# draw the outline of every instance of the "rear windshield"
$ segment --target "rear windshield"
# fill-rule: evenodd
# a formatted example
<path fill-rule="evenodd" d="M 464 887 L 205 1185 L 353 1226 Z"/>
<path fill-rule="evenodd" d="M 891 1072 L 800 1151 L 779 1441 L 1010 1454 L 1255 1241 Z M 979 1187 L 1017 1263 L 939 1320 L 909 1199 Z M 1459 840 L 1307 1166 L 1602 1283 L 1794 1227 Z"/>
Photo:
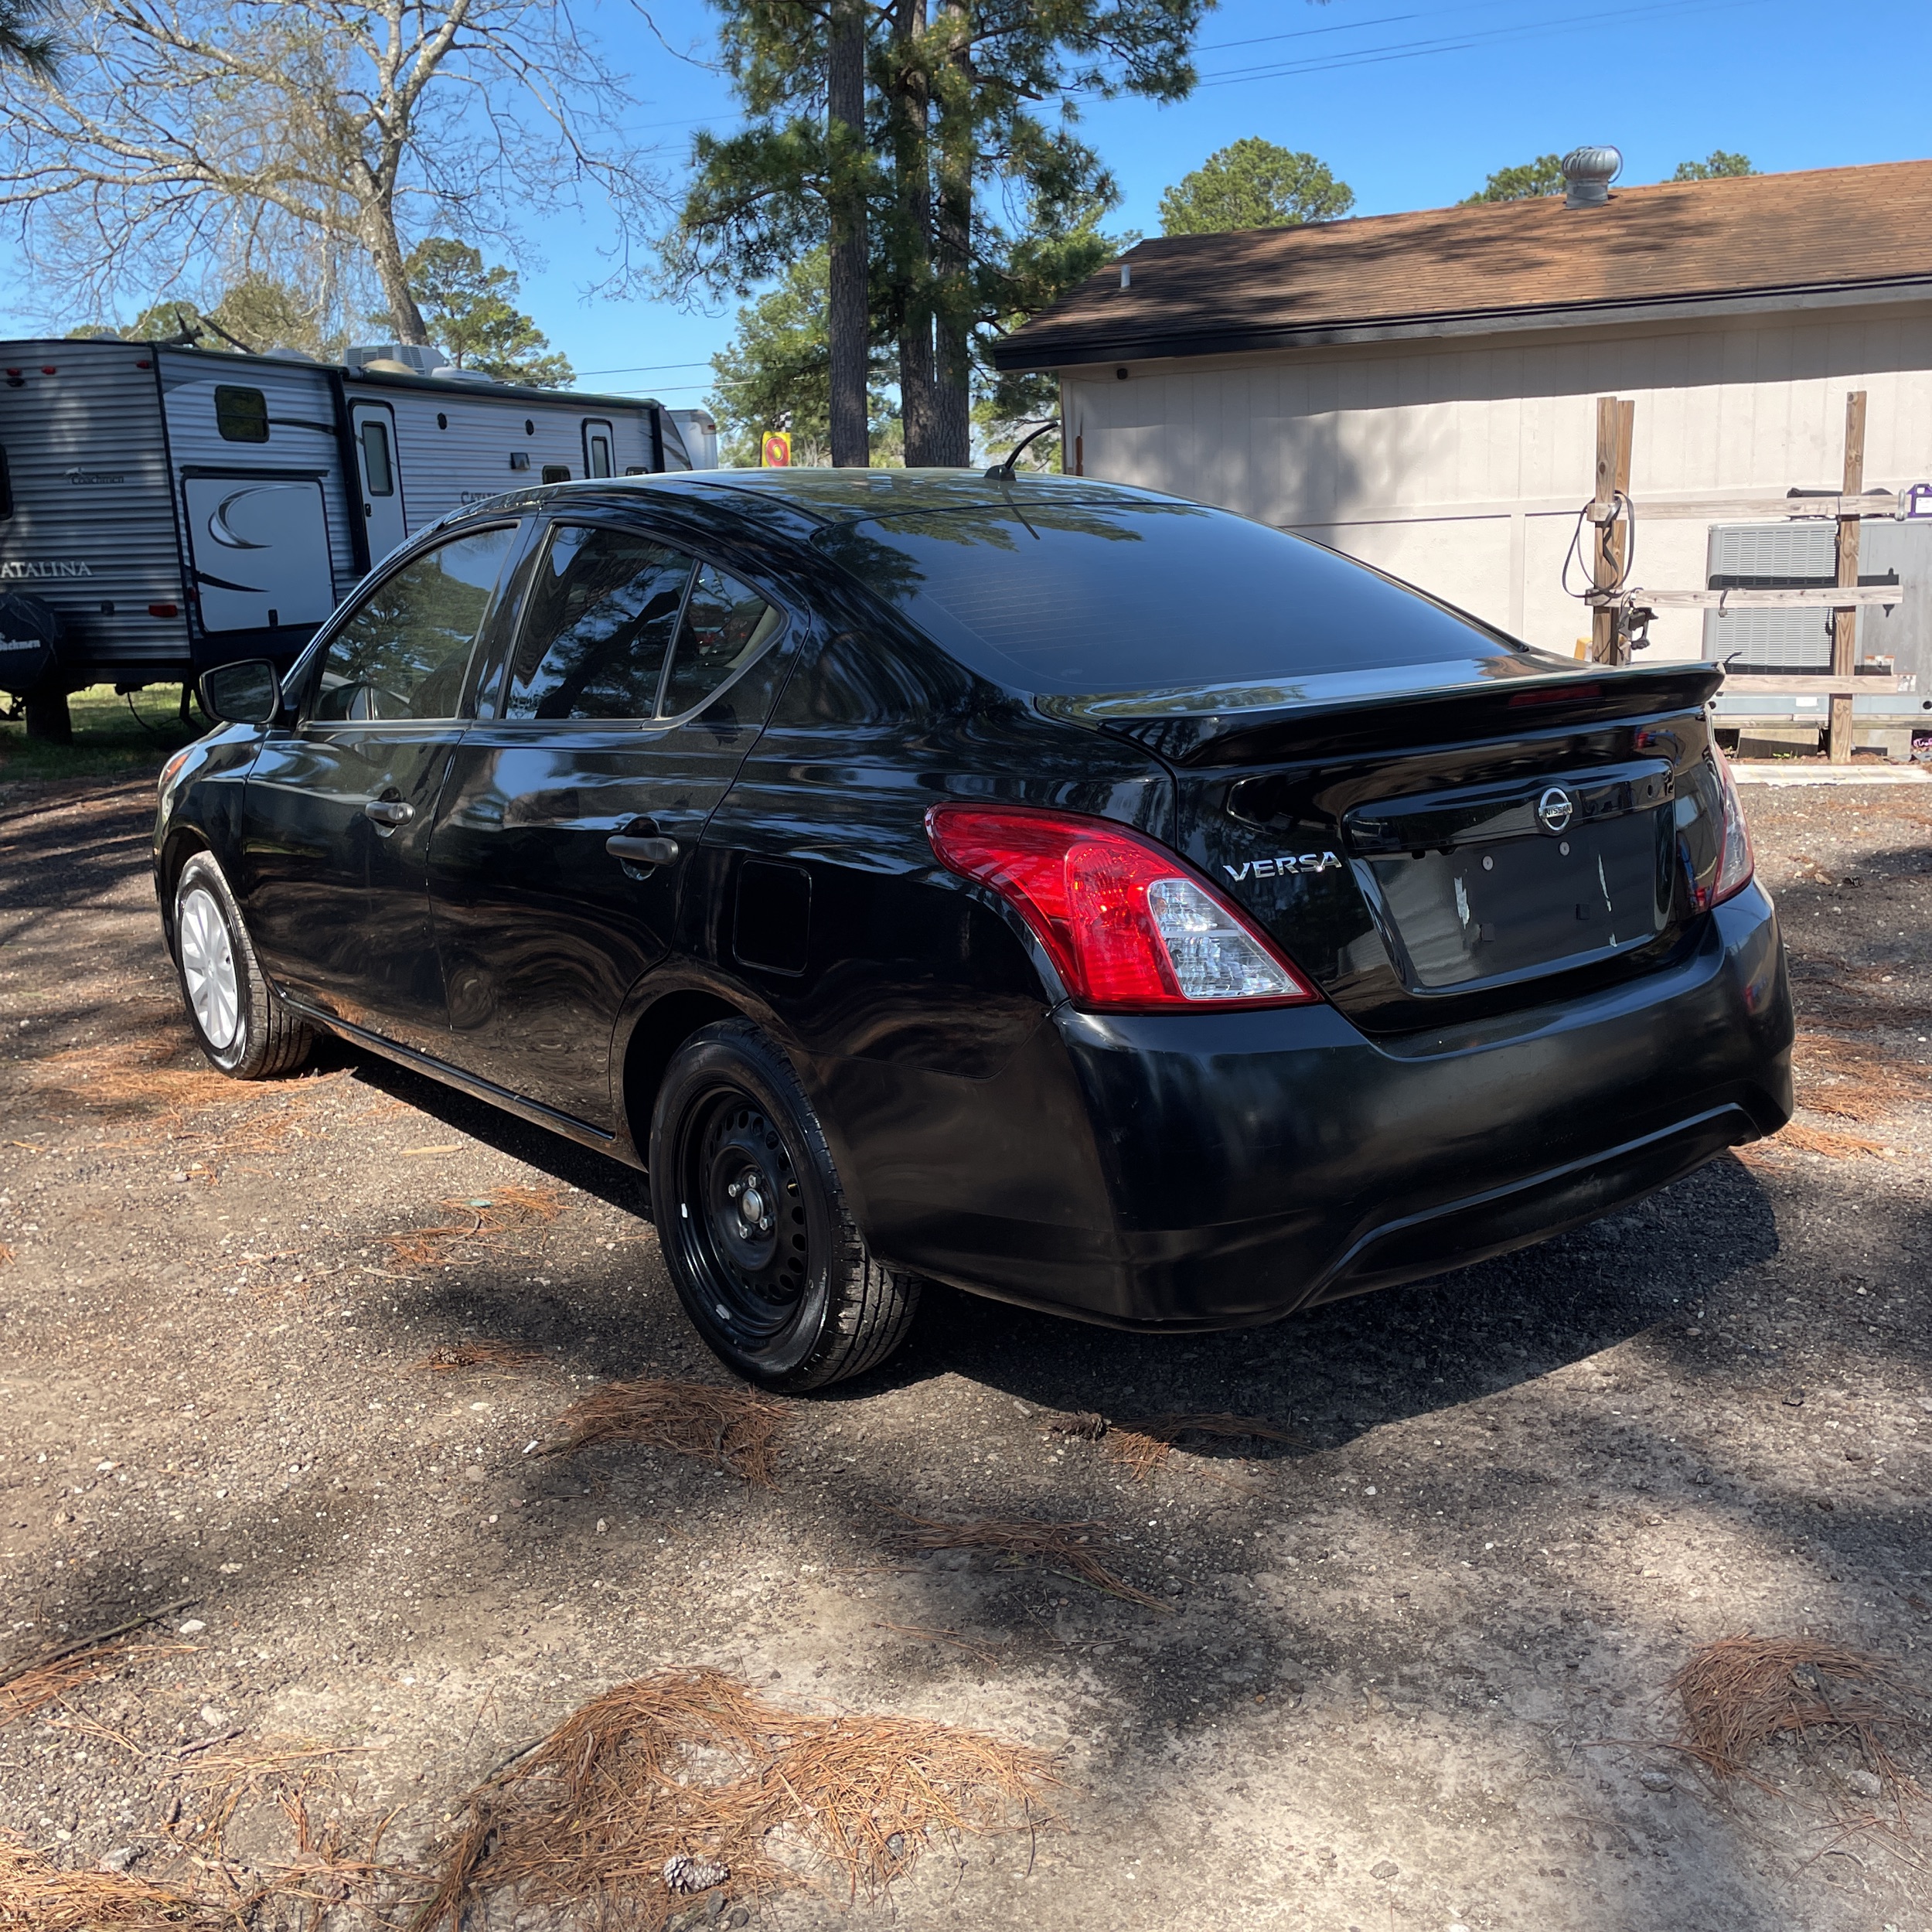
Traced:
<path fill-rule="evenodd" d="M 1314 543 L 1221 511 L 1187 504 L 1102 499 L 936 510 L 861 520 L 825 531 L 815 540 L 820 548 L 971 669 L 1001 683 L 1040 693 L 1074 696 L 1263 681 L 1413 665 L 1467 663 L 1515 655 L 1509 641 Z"/>

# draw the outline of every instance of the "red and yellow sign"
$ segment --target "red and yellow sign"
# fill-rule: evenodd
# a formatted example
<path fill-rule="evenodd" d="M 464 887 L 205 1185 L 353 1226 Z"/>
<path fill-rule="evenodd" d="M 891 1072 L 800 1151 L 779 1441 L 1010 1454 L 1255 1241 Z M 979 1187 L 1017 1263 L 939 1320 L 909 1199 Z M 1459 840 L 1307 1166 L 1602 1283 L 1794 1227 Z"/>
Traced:
<path fill-rule="evenodd" d="M 762 466 L 771 468 L 790 467 L 792 460 L 792 444 L 789 432 L 766 431 L 762 437 Z"/>

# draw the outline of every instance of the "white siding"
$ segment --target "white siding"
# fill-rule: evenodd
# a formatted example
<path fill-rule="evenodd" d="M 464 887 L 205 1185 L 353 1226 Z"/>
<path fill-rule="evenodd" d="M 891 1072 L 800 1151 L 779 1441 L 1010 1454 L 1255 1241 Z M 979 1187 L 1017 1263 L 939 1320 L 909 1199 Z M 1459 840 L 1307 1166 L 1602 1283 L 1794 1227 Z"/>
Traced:
<path fill-rule="evenodd" d="M 1068 452 L 1080 438 L 1085 474 L 1218 503 L 1357 555 L 1546 647 L 1568 652 L 1589 629 L 1587 611 L 1560 588 L 1576 509 L 1593 491 L 1596 397 L 1612 394 L 1636 401 L 1633 496 L 1784 492 L 1791 486 L 1837 487 L 1847 390 L 1868 390 L 1867 487 L 1892 487 L 1932 477 L 1932 302 L 1889 314 L 1797 315 L 1569 334 L 1560 339 L 1453 339 L 1135 365 L 1121 381 L 1112 366 L 1064 371 Z M 1707 530 L 1701 522 L 1640 519 L 1634 581 L 1676 589 L 1702 583 Z M 1698 656 L 1702 622 L 1694 612 L 1663 615 L 1651 632 L 1661 656 Z"/>
<path fill-rule="evenodd" d="M 546 465 L 567 469 L 572 480 L 588 474 L 583 428 L 587 421 L 610 424 L 614 440 L 614 469 L 620 477 L 628 467 L 652 468 L 649 412 L 561 392 L 554 400 L 495 396 L 452 382 L 437 390 L 351 377 L 346 386 L 350 399 L 382 400 L 394 411 L 399 471 L 410 536 L 454 509 L 520 486 L 540 483 Z M 528 456 L 528 468 L 513 471 L 509 458 L 518 451 Z"/>
<path fill-rule="evenodd" d="M 342 485 L 332 385 L 329 370 L 319 365 L 264 357 L 220 357 L 203 352 L 171 353 L 159 351 L 169 455 L 178 479 L 182 470 L 202 469 L 238 474 L 267 471 L 312 475 L 321 480 L 327 517 L 329 550 L 336 596 L 343 595 L 357 579 L 348 494 Z M 269 434 L 264 443 L 233 441 L 220 436 L 214 396 L 218 386 L 260 390 L 267 401 Z"/>
<path fill-rule="evenodd" d="M 151 603 L 186 608 L 155 374 L 138 366 L 152 352 L 119 343 L 53 342 L 9 345 L 19 376 L 0 385 L 0 446 L 10 474 L 14 514 L 0 523 L 0 592 L 25 591 L 51 605 L 81 659 L 137 678 L 148 665 L 179 663 L 188 655 L 186 616 L 159 619 L 148 614 Z"/>

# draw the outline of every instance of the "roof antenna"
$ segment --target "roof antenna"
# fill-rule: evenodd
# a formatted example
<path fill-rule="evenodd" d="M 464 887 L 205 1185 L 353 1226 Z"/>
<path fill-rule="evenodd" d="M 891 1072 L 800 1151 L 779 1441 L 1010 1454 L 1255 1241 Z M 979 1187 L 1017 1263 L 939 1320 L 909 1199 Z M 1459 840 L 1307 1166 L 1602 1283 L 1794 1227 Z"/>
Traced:
<path fill-rule="evenodd" d="M 1018 455 L 1035 440 L 1061 427 L 1060 418 L 1046 420 L 1016 445 L 1003 462 L 991 466 L 984 473 L 986 480 L 1012 481 L 1015 474 L 1015 465 Z"/>

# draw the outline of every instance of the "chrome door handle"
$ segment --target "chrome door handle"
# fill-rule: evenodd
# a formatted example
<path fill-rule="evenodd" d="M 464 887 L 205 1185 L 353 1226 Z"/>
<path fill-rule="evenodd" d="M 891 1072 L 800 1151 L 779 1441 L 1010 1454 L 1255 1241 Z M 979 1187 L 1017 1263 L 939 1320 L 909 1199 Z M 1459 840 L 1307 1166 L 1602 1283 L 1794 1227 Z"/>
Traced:
<path fill-rule="evenodd" d="M 379 825 L 391 827 L 397 826 L 410 822 L 415 815 L 414 806 L 404 801 L 378 798 L 366 802 L 363 808 L 365 816 Z"/>
<path fill-rule="evenodd" d="M 629 864 L 656 866 L 673 863 L 679 855 L 680 848 L 676 840 L 667 837 L 638 837 L 618 834 L 610 837 L 605 842 L 605 850 L 613 857 Z"/>

